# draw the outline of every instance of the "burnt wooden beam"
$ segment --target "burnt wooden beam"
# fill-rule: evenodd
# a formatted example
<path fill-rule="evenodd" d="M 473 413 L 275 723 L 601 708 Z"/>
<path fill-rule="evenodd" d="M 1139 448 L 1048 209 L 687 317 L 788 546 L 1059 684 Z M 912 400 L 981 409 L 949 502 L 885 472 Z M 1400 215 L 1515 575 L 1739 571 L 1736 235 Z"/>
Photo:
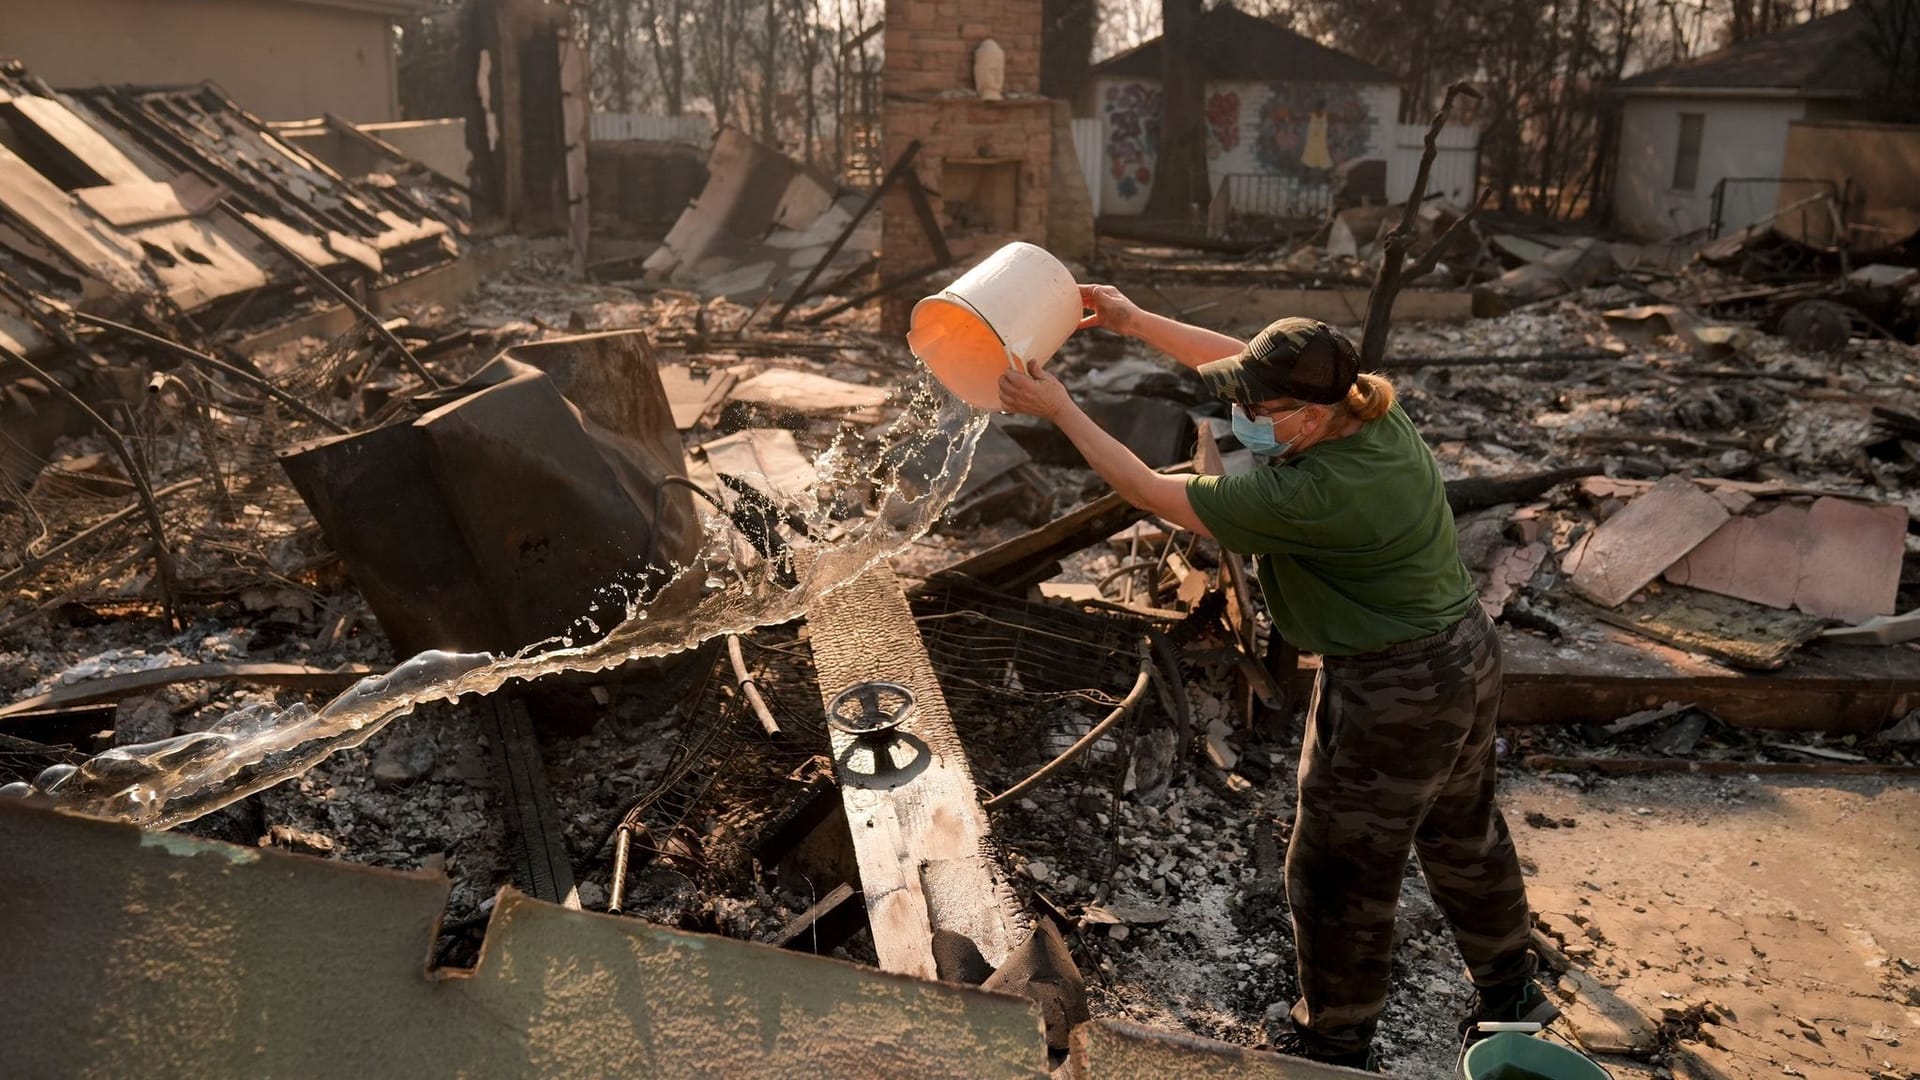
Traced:
<path fill-rule="evenodd" d="M 989 969 L 998 968 L 1029 930 L 996 857 L 990 853 L 988 824 L 967 759 L 903 590 L 891 570 L 881 564 L 815 601 L 809 611 L 810 641 L 824 707 L 864 683 L 883 681 L 904 686 L 914 694 L 916 708 L 887 739 L 864 740 L 835 728 L 830 743 L 880 968 L 929 979 L 945 976 L 935 958 L 934 937 L 967 942 Z"/>
<path fill-rule="evenodd" d="M 842 883 L 823 896 L 809 908 L 767 939 L 766 943 L 780 948 L 826 955 L 843 945 L 868 924 L 863 894 L 851 884 Z"/>
<path fill-rule="evenodd" d="M 490 748 L 496 797 L 507 831 L 507 861 L 513 883 L 531 897 L 577 909 L 580 903 L 565 838 L 545 775 L 544 764 L 525 703 L 514 696 L 498 692 L 476 704 Z"/>
<path fill-rule="evenodd" d="M 1132 506 L 1112 491 L 1047 524 L 941 569 L 934 577 L 965 576 L 1002 592 L 1021 593 L 1058 573 L 1060 560 L 1096 543 L 1146 516 L 1146 512 Z"/>

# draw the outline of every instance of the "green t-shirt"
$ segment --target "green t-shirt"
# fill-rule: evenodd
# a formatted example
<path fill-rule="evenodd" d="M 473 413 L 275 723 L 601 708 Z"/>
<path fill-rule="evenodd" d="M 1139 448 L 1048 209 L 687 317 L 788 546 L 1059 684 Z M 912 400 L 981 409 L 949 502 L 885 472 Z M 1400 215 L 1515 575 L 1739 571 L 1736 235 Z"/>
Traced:
<path fill-rule="evenodd" d="M 1369 652 L 1443 631 L 1472 610 L 1477 592 L 1458 554 L 1455 526 L 1438 466 L 1409 418 L 1398 405 L 1351 436 L 1318 444 L 1280 462 L 1231 477 L 1193 476 L 1186 492 L 1199 519 L 1227 550 L 1258 556 L 1258 576 L 1275 625 L 1284 638 L 1303 650 L 1338 656 Z"/>

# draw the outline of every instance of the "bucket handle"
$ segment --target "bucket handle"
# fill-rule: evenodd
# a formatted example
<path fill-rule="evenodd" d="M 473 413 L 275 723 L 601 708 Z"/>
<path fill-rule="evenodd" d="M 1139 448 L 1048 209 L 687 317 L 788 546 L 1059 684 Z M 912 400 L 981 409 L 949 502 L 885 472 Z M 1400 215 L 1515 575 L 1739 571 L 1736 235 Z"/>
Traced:
<path fill-rule="evenodd" d="M 1475 1026 L 1478 1031 L 1485 1034 L 1508 1032 L 1532 1034 L 1537 1037 L 1557 1039 L 1590 1062 L 1611 1080 L 1614 1076 L 1607 1067 L 1591 1057 L 1564 1035 L 1537 1022 L 1506 1022 L 1480 1021 Z M 1463 1060 L 1472 1043 L 1467 1035 L 1463 1034 L 1458 1058 Z"/>

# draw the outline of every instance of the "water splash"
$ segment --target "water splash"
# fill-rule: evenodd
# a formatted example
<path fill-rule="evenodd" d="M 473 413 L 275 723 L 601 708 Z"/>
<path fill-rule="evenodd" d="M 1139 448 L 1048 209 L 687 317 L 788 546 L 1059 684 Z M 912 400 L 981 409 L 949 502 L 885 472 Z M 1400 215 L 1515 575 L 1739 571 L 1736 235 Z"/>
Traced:
<path fill-rule="evenodd" d="M 601 602 L 566 634 L 505 657 L 484 653 L 423 652 L 381 676 L 364 679 L 319 709 L 257 705 L 229 714 L 205 731 L 100 753 L 79 765 L 47 769 L 31 786 L 71 811 L 163 829 L 188 821 L 304 772 L 336 751 L 356 746 L 424 703 L 493 692 L 514 679 L 529 681 L 560 673 L 605 671 L 639 659 L 686 651 L 713 637 L 796 619 L 820 596 L 855 578 L 925 534 L 961 489 L 987 418 L 931 382 L 918 381 L 893 395 L 904 412 L 888 427 L 866 436 L 847 427 L 814 462 L 820 481 L 806 493 L 777 499 L 784 517 L 805 524 L 791 538 L 791 561 L 760 558 L 720 514 L 704 516 L 705 539 L 697 555 L 685 565 L 635 568 L 625 581 L 608 583 Z M 609 607 L 625 615 L 604 637 L 597 626 Z"/>

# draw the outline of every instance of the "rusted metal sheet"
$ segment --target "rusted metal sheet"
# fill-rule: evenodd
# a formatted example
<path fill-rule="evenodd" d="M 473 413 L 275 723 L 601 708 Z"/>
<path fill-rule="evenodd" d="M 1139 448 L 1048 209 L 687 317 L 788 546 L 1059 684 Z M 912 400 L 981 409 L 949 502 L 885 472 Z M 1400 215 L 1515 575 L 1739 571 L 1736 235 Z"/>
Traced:
<path fill-rule="evenodd" d="M 605 597 L 607 584 L 635 585 L 642 567 L 687 561 L 700 539 L 690 493 L 663 480 L 685 470 L 668 402 L 641 334 L 629 332 L 554 340 L 504 353 L 419 418 L 369 432 L 301 444 L 282 455 L 282 464 L 367 597 L 383 628 L 403 653 L 430 648 L 506 651 L 568 631 Z"/>
<path fill-rule="evenodd" d="M 634 920 L 572 911 L 505 891 L 496 905 L 477 967 L 470 972 L 429 972 L 425 963 L 449 885 L 440 874 L 371 868 L 62 815 L 8 799 L 0 807 L 0 950 L 19 992 L 0 1013 L 0 1039 L 9 1076 L 264 1076 L 796 1076 L 800 1075 L 1038 1077 L 1047 1069 L 1039 1013 L 1024 999 L 896 975 L 743 941 L 659 929 Z"/>

